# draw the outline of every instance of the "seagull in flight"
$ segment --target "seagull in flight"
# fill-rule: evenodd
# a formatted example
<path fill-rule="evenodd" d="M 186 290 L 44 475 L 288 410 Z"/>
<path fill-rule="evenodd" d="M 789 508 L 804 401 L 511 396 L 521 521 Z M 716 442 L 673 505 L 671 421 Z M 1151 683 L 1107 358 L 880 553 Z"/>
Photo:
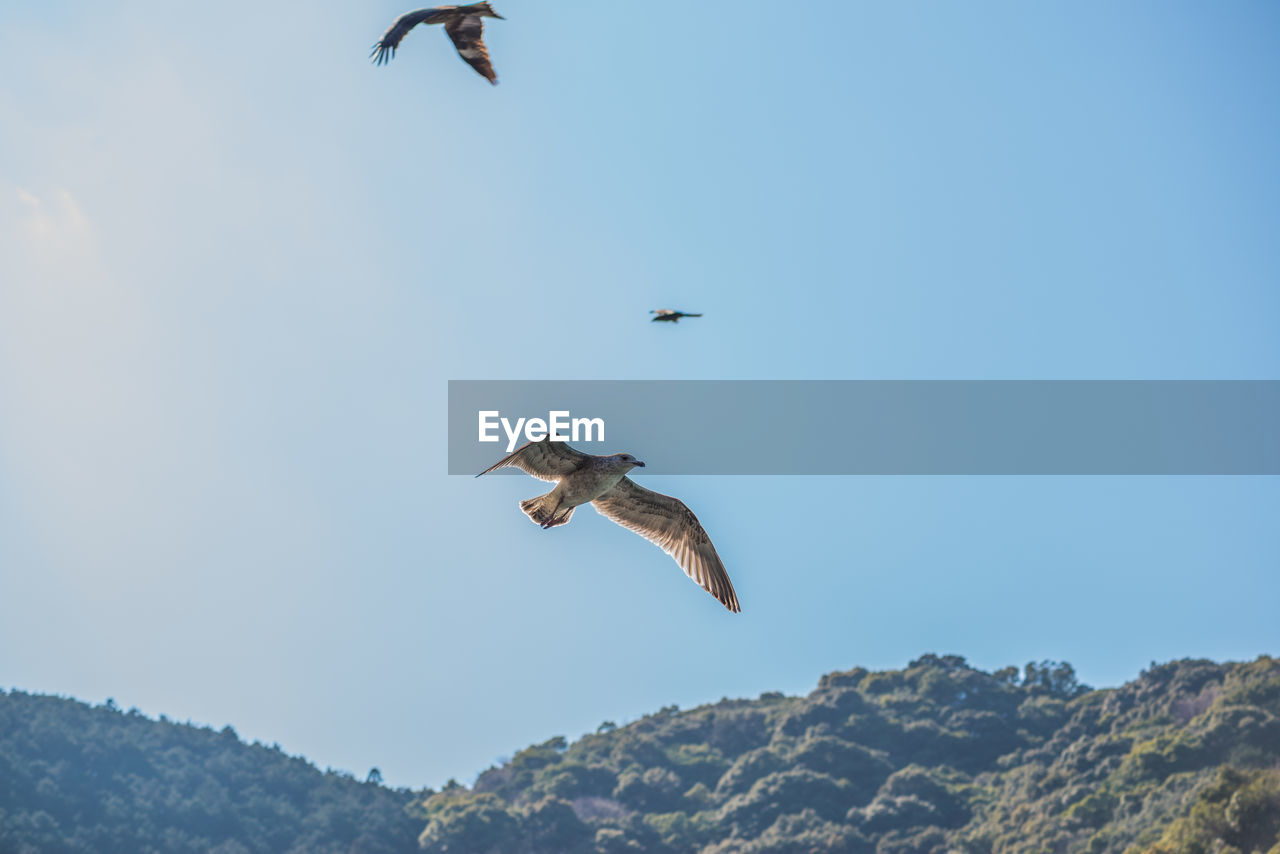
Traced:
<path fill-rule="evenodd" d="M 675 310 L 667 309 L 658 309 L 650 312 L 655 315 L 651 320 L 654 322 L 667 322 L 678 323 L 679 319 L 683 317 L 701 317 L 702 313 L 687 313 Z"/>
<path fill-rule="evenodd" d="M 671 555 L 685 573 L 732 612 L 740 612 L 740 606 L 729 576 L 707 533 L 691 510 L 681 500 L 642 488 L 625 475 L 634 468 L 646 465 L 628 453 L 599 456 L 586 454 L 548 437 L 538 442 L 529 442 L 481 473 L 477 477 L 507 466 L 517 467 L 536 478 L 557 484 L 549 493 L 519 502 L 522 510 L 532 521 L 546 529 L 569 523 L 576 507 L 589 502 L 606 518 L 642 536 Z"/>
<path fill-rule="evenodd" d="M 488 1 L 458 6 L 442 6 L 411 11 L 399 17 L 373 47 L 371 57 L 377 65 L 385 64 L 394 57 L 396 50 L 407 33 L 420 23 L 444 25 L 445 31 L 461 57 L 492 84 L 497 85 L 497 76 L 492 67 L 487 49 L 483 42 L 483 17 L 490 17 L 506 20 L 494 11 Z"/>

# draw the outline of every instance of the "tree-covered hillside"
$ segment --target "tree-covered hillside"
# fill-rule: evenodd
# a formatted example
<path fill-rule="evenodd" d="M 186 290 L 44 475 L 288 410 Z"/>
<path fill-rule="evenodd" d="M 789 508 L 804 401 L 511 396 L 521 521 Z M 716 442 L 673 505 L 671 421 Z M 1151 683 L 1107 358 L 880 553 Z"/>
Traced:
<path fill-rule="evenodd" d="M 1193 854 L 1280 854 L 1280 661 L 1265 656 L 1245 665 L 1186 660 L 1154 667 L 1120 689 L 1093 691 L 1077 683 L 1071 666 L 1046 663 L 988 673 L 970 668 L 960 657 L 927 655 L 900 671 L 829 673 L 806 698 L 769 693 L 755 700 L 729 700 L 683 712 L 670 707 L 623 727 L 608 723 L 571 745 L 559 737 L 521 751 L 510 761 L 481 773 L 471 789 L 453 783 L 440 792 L 414 793 L 325 772 L 273 748 L 242 743 L 229 728 L 218 732 L 52 697 L 0 692 L 0 854 L 39 852 L 405 852 L 423 849 L 434 854 L 611 854 L 615 852 L 726 854 L 837 852 L 911 854 L 951 852 Z"/>
<path fill-rule="evenodd" d="M 561 737 L 521 751 L 510 762 L 482 773 L 471 789 L 453 785 L 426 798 L 419 808 L 427 825 L 420 840 L 428 852 L 700 852 L 704 854 L 851 852 L 910 854 L 929 852 L 1120 852 L 1132 849 L 1159 854 L 1280 854 L 1280 662 L 1265 657 L 1245 665 L 1186 660 L 1152 668 L 1120 689 L 1093 691 L 1077 683 L 1071 666 L 1048 663 L 987 673 L 971 668 L 960 657 L 927 655 L 900 671 L 872 672 L 861 669 L 827 675 L 807 698 L 767 694 L 754 701 L 730 700 L 684 712 L 669 707 L 621 729 L 609 725 L 569 746 Z"/>
<path fill-rule="evenodd" d="M 94 708 L 74 700 L 0 690 L 0 853 L 5 854 L 140 854 L 296 852 L 343 852 L 347 854 L 394 854 L 418 851 L 416 839 L 423 826 L 403 809 L 415 793 L 360 782 L 345 774 L 321 772 L 303 759 L 287 756 L 277 748 L 244 744 L 230 728 L 217 731 L 121 712 L 112 703 Z"/>

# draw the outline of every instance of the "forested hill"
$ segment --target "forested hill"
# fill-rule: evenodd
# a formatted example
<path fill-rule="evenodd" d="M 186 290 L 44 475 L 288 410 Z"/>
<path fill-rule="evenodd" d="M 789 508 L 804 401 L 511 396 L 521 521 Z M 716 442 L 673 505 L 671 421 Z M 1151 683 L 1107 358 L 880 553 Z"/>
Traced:
<path fill-rule="evenodd" d="M 148 718 L 134 711 L 122 712 L 111 703 L 96 708 L 71 699 L 0 691 L 0 854 L 185 854 L 247 854 L 261 852 L 342 852 L 346 854 L 397 854 L 416 851 L 422 822 L 405 813 L 405 805 L 422 794 L 388 788 L 339 773 L 323 773 L 303 759 L 284 754 L 279 748 L 244 744 L 230 727 L 220 731 Z"/>
<path fill-rule="evenodd" d="M 274 748 L 243 744 L 229 728 L 218 732 L 52 697 L 0 692 L 0 854 L 39 852 L 407 852 L 421 849 L 438 854 L 603 854 L 618 852 L 726 854 L 730 852 L 924 854 L 928 852 L 1143 852 L 1149 854 L 1280 854 L 1280 661 L 1265 656 L 1245 665 L 1186 660 L 1154 667 L 1120 689 L 1093 691 L 1077 683 L 1071 666 L 1046 663 L 988 673 L 971 668 L 960 657 L 926 655 L 900 671 L 855 670 L 826 675 L 806 698 L 766 694 L 755 700 L 728 700 L 682 712 L 672 706 L 621 728 L 608 723 L 572 744 L 559 737 L 519 752 L 511 761 L 481 773 L 472 789 L 452 783 L 439 793 L 414 793 L 319 770 Z"/>
<path fill-rule="evenodd" d="M 729 700 L 683 712 L 670 707 L 620 729 L 609 724 L 571 745 L 558 738 L 520 752 L 508 763 L 481 773 L 473 788 L 451 787 L 424 800 L 422 845 L 428 852 L 698 852 L 702 854 L 836 852 L 903 854 L 934 852 L 1121 852 L 1131 847 L 1160 854 L 1280 854 L 1280 661 L 1265 657 L 1244 665 L 1189 660 L 1154 667 L 1120 689 L 1093 691 L 1077 683 L 1070 665 L 1041 664 L 989 673 L 969 668 L 961 657 L 927 655 L 898 672 L 855 670 L 823 676 L 816 691 L 801 699 L 768 693 L 753 701 Z"/>

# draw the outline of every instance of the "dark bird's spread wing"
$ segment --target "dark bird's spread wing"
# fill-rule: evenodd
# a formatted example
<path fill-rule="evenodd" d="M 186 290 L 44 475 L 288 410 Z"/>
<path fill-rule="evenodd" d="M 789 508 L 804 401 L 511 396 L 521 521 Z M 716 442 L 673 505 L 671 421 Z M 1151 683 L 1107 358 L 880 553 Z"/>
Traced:
<path fill-rule="evenodd" d="M 492 84 L 497 85 L 497 76 L 491 64 L 489 54 L 483 42 L 483 21 L 480 16 L 468 15 L 453 18 L 446 23 L 445 30 L 461 57 Z"/>
<path fill-rule="evenodd" d="M 687 317 L 702 317 L 701 313 L 688 313 L 680 311 L 667 309 L 659 309 L 651 312 L 654 316 L 651 321 L 665 321 L 678 323 L 679 319 Z"/>
<path fill-rule="evenodd" d="M 740 612 L 740 606 L 727 572 L 708 535 L 692 511 L 678 499 L 648 490 L 624 477 L 616 486 L 592 502 L 600 513 L 616 523 L 643 536 L 672 556 L 686 574 L 733 612 Z"/>
<path fill-rule="evenodd" d="M 590 456 L 572 448 L 565 443 L 548 439 L 528 443 L 479 474 L 477 477 L 507 466 L 514 466 L 541 480 L 554 482 L 563 476 L 578 470 Z"/>
<path fill-rule="evenodd" d="M 374 63 L 380 65 L 389 62 L 401 42 L 408 32 L 421 23 L 439 23 L 448 14 L 437 8 L 428 8 L 408 12 L 397 19 L 373 47 L 371 54 Z"/>

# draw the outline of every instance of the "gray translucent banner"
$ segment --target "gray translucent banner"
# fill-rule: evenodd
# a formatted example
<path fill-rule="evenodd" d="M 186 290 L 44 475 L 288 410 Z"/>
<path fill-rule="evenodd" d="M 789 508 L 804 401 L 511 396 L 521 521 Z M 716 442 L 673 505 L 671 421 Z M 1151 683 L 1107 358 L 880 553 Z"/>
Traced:
<path fill-rule="evenodd" d="M 566 436 L 573 419 L 579 420 L 577 448 L 590 453 L 630 452 L 648 463 L 647 473 L 719 475 L 911 474 L 1208 475 L 1280 474 L 1280 381 L 449 381 L 449 474 L 475 474 L 505 456 L 511 439 L 498 418 L 514 429 L 520 418 L 563 421 Z M 494 442 L 479 442 L 481 412 L 501 414 L 486 416 Z M 597 420 L 603 423 L 604 441 L 595 440 Z M 531 438 L 521 428 L 515 446 Z"/>

